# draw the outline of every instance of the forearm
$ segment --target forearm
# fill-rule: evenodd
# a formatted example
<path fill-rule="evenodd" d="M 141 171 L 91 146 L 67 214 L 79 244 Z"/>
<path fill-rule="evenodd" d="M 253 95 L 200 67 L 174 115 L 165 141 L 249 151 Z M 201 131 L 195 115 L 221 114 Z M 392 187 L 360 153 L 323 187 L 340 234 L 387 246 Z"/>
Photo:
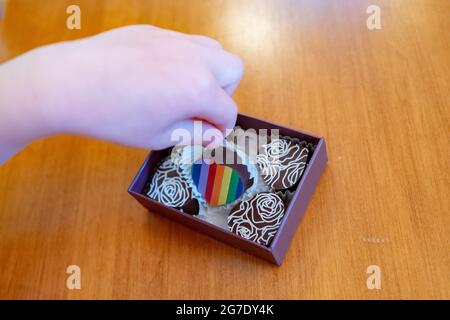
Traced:
<path fill-rule="evenodd" d="M 45 98 L 41 89 L 40 81 L 42 77 L 39 70 L 34 64 L 32 60 L 26 54 L 0 65 L 0 164 L 1 164 L 20 150 L 29 143 L 34 140 L 53 133 L 46 114 L 44 110 Z"/>

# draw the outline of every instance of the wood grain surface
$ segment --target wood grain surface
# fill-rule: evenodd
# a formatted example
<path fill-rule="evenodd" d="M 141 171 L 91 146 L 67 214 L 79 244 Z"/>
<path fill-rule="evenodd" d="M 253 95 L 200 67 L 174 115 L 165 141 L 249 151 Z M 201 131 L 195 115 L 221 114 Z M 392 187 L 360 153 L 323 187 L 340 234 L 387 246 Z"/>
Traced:
<path fill-rule="evenodd" d="M 81 137 L 59 136 L 35 142 L 0 168 L 0 298 L 55 298 L 59 299 L 110 298 L 276 298 L 348 298 L 365 299 L 450 298 L 449 132 L 450 126 L 450 2 L 446 0 L 301 1 L 297 0 L 175 0 L 147 1 L 112 0 L 107 1 L 7 0 L 1 23 L 0 61 L 4 61 L 37 46 L 86 36 L 127 24 L 146 23 L 183 32 L 208 35 L 221 41 L 226 49 L 241 55 L 246 65 L 246 74 L 235 96 L 241 112 L 326 137 L 330 160 L 282 266 L 278 267 L 146 211 L 125 191 L 149 151 L 122 147 Z M 82 30 L 67 30 L 66 25 L 66 6 L 77 3 L 82 9 Z M 66 289 L 66 267 L 77 264 L 81 269 L 81 290 Z M 366 9 L 372 3 L 381 7 L 381 30 L 368 30 Z M 368 290 L 366 268 L 378 264 L 382 273 L 382 289 Z"/>

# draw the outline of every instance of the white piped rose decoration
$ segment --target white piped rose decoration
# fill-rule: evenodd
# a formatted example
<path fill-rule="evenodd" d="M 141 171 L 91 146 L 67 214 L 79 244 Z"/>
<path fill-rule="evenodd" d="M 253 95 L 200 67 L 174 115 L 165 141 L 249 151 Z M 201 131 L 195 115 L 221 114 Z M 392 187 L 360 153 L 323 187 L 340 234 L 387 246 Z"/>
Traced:
<path fill-rule="evenodd" d="M 169 159 L 162 163 L 153 176 L 150 184 L 150 188 L 147 194 L 150 198 L 154 199 L 170 207 L 179 208 L 183 206 L 190 198 L 189 187 L 187 183 L 179 174 L 177 167 L 174 166 L 172 161 Z"/>
<path fill-rule="evenodd" d="M 284 204 L 281 198 L 277 195 L 273 193 L 268 193 L 264 192 L 258 194 L 250 200 L 241 202 L 238 207 L 233 209 L 228 218 L 228 224 L 231 231 L 244 238 L 258 243 L 262 245 L 269 246 L 275 235 L 279 227 L 284 216 Z"/>
<path fill-rule="evenodd" d="M 308 154 L 308 148 L 302 148 L 299 144 L 289 140 L 283 139 L 275 139 L 269 143 L 262 146 L 262 151 L 257 156 L 257 163 L 260 169 L 265 182 L 271 187 L 277 189 L 287 189 L 294 185 L 300 178 L 306 166 Z"/>

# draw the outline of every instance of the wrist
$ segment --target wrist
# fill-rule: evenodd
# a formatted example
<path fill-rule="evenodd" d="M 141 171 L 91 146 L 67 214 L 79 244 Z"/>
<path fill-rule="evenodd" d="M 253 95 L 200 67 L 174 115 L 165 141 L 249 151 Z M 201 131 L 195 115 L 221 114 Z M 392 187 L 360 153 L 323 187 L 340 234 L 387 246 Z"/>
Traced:
<path fill-rule="evenodd" d="M 12 60 L 7 62 L 0 66 L 0 145 L 9 146 L 13 148 L 22 147 L 34 140 L 56 133 L 57 129 L 52 118 L 47 105 L 46 90 L 43 90 L 43 82 L 45 79 L 45 75 L 42 71 L 39 59 L 27 53 Z"/>

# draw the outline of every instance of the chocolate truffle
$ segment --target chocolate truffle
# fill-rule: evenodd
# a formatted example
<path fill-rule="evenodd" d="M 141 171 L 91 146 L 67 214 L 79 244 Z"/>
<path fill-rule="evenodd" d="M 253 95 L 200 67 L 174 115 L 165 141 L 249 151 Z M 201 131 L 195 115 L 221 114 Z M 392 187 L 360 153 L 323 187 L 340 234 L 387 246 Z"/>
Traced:
<path fill-rule="evenodd" d="M 167 206 L 175 208 L 192 215 L 198 214 L 199 208 L 198 200 L 192 198 L 192 190 L 186 181 L 180 174 L 179 167 L 173 163 L 170 158 L 162 162 L 157 168 L 149 182 L 148 189 L 146 193 L 147 196 Z"/>
<path fill-rule="evenodd" d="M 212 206 L 226 205 L 235 201 L 241 196 L 244 191 L 244 183 L 238 171 L 229 166 L 221 164 L 217 164 L 213 161 L 201 161 L 194 164 L 192 170 L 192 175 L 193 181 L 199 191 L 207 202 Z"/>
<path fill-rule="evenodd" d="M 226 205 L 236 202 L 242 195 L 253 183 L 253 178 L 251 178 L 248 167 L 243 163 L 244 161 L 241 157 L 234 149 L 223 146 L 219 146 L 211 151 L 204 153 L 202 158 L 198 160 L 193 164 L 191 173 L 193 182 L 197 191 L 201 194 L 203 198 L 210 206 L 214 207 Z"/>
<path fill-rule="evenodd" d="M 271 187 L 276 190 L 283 190 L 288 189 L 295 185 L 299 180 L 306 166 L 309 150 L 308 149 L 293 141 L 282 138 L 277 138 L 262 146 L 258 153 L 256 160 L 262 176 L 265 182 Z"/>
<path fill-rule="evenodd" d="M 252 198 L 246 201 L 242 201 L 233 207 L 228 217 L 228 224 L 230 231 L 244 238 L 255 242 L 262 245 L 269 246 L 276 234 L 284 216 L 285 208 L 283 201 L 277 194 L 269 192 L 264 192 L 256 195 Z"/>

